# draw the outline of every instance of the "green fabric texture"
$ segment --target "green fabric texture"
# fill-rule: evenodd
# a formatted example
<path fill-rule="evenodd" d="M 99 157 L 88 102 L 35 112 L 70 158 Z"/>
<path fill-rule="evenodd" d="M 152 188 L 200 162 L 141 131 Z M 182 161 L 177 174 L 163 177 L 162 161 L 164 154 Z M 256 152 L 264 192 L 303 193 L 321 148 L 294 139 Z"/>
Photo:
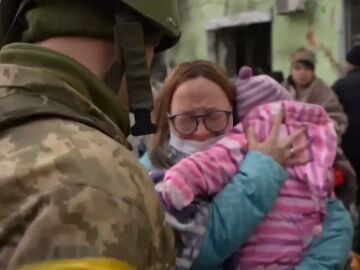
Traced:
<path fill-rule="evenodd" d="M 113 39 L 114 11 L 97 10 L 85 2 L 80 0 L 64 0 L 60 1 L 50 0 L 37 0 L 37 5 L 26 13 L 26 19 L 27 27 L 22 36 L 23 41 L 30 42 L 34 42 L 39 41 L 56 36 L 78 36 L 109 39 Z"/>
<path fill-rule="evenodd" d="M 37 68 L 44 68 L 48 72 L 52 73 L 60 79 L 72 86 L 75 89 L 82 95 L 89 100 L 103 112 L 123 131 L 125 136 L 128 136 L 130 128 L 128 114 L 119 98 L 107 87 L 105 83 L 97 78 L 85 67 L 68 57 L 52 50 L 29 44 L 21 43 L 14 43 L 4 47 L 1 51 L 0 56 L 0 62 L 6 64 L 13 64 Z"/>

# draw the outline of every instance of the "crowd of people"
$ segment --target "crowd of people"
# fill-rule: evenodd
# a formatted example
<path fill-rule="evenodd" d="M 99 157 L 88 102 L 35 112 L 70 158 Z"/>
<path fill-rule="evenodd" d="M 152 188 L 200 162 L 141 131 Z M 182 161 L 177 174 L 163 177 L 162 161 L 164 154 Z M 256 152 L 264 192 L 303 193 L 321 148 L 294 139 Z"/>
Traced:
<path fill-rule="evenodd" d="M 234 82 L 221 67 L 207 60 L 197 60 L 180 64 L 173 69 L 163 83 L 159 94 L 154 101 L 148 71 L 155 52 L 166 50 L 178 42 L 180 34 L 176 11 L 176 0 L 153 0 L 151 5 L 145 0 L 107 0 L 97 1 L 75 0 L 1 0 L 0 5 L 0 183 L 0 269 L 45 270 L 164 270 L 169 269 L 290 270 L 344 270 L 350 259 L 352 269 L 360 270 L 360 224 L 357 219 L 357 177 L 360 173 L 360 155 L 357 150 L 358 86 L 360 82 L 360 47 L 356 46 L 347 54 L 347 75 L 329 88 L 316 74 L 316 56 L 310 49 L 300 48 L 291 55 L 291 75 L 284 82 L 267 75 L 254 75 L 250 67 L 243 67 L 239 72 L 239 78 Z M 147 146 L 139 148 L 140 159 L 130 152 L 131 147 L 127 140 L 130 134 L 134 137 L 147 134 Z M 154 118 L 150 113 L 155 103 Z"/>

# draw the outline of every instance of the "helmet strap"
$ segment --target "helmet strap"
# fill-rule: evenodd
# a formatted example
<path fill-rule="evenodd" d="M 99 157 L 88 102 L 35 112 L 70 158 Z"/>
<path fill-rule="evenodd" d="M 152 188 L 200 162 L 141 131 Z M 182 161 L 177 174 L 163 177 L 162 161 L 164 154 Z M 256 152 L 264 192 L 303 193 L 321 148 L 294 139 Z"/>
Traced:
<path fill-rule="evenodd" d="M 154 104 L 146 59 L 146 54 L 144 42 L 144 35 L 142 25 L 135 19 L 127 18 L 117 13 L 114 33 L 114 37 L 116 53 L 116 61 L 105 77 L 105 81 L 112 90 L 116 93 L 118 92 L 121 80 L 124 74 L 127 82 L 129 101 L 130 112 L 134 114 L 135 123 L 131 130 L 131 134 L 134 136 L 146 135 L 156 132 L 156 127 L 151 120 L 151 114 Z"/>
<path fill-rule="evenodd" d="M 7 44 L 12 42 L 14 38 L 14 33 L 18 31 L 15 31 L 15 28 L 17 28 L 20 18 L 22 18 L 24 17 L 23 13 L 27 10 L 27 8 L 32 1 L 33 0 L 22 0 L 16 13 L 10 25 L 8 30 L 5 35 L 4 40 L 3 38 L 2 44 L 0 44 L 1 47 L 5 46 Z"/>

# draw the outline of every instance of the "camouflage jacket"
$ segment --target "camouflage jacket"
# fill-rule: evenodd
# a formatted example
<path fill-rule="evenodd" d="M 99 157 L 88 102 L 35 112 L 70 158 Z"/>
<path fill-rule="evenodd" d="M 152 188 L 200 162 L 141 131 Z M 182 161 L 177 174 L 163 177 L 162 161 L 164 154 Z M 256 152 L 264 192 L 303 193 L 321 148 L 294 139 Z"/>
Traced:
<path fill-rule="evenodd" d="M 46 260 L 94 257 L 106 257 L 122 260 L 140 269 L 173 269 L 175 257 L 174 238 L 171 230 L 165 224 L 162 206 L 146 173 L 138 163 L 137 159 L 123 146 L 125 139 L 116 121 L 116 114 L 103 113 L 104 109 L 99 105 L 107 103 L 103 101 L 95 105 L 89 101 L 94 99 L 92 90 L 98 82 L 91 74 L 72 60 L 54 52 L 29 45 L 19 45 L 6 46 L 0 53 L 0 231 L 0 269 L 13 269 L 22 265 Z"/>

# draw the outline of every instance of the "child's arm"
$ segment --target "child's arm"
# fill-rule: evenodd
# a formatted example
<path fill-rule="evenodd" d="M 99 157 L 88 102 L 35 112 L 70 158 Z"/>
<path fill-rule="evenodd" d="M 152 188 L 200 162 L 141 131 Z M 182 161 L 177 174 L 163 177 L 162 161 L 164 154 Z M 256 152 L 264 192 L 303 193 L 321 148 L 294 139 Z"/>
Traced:
<path fill-rule="evenodd" d="M 209 150 L 197 153 L 187 158 L 180 161 L 179 163 L 168 170 L 163 181 L 156 187 L 166 204 L 180 210 L 189 205 L 197 195 L 212 195 L 220 191 L 232 178 L 239 170 L 240 164 L 247 149 L 247 140 L 245 135 L 242 131 L 242 126 L 238 125 L 229 135 L 222 139 Z"/>

